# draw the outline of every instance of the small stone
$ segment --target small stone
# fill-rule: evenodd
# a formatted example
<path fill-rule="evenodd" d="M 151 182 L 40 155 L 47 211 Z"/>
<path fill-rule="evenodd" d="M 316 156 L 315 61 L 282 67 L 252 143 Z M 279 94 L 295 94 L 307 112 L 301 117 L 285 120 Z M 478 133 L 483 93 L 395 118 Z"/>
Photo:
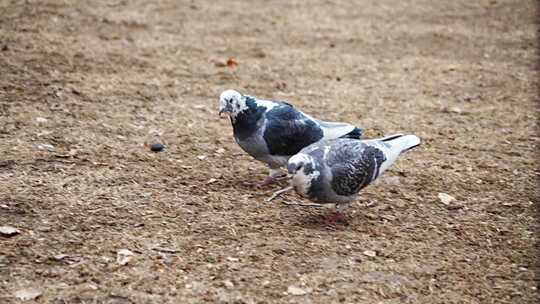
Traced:
<path fill-rule="evenodd" d="M 117 263 L 121 265 L 125 265 L 128 264 L 133 257 L 134 255 L 134 253 L 127 249 L 122 249 L 118 251 L 117 252 Z"/>
<path fill-rule="evenodd" d="M 452 107 L 450 110 L 452 112 L 460 114 L 462 113 L 462 110 L 460 108 L 456 107 Z"/>
<path fill-rule="evenodd" d="M 158 152 L 163 150 L 165 146 L 162 144 L 158 142 L 154 142 L 156 143 L 152 143 L 150 146 L 151 151 Z"/>
<path fill-rule="evenodd" d="M 26 301 L 33 300 L 41 296 L 42 294 L 43 293 L 35 288 L 28 288 L 26 289 L 22 289 L 15 292 L 14 295 L 17 298 L 23 301 Z"/>
<path fill-rule="evenodd" d="M 375 251 L 369 250 L 367 250 L 362 253 L 365 255 L 371 257 L 375 257 L 377 255 Z"/>
<path fill-rule="evenodd" d="M 455 197 L 452 196 L 448 194 L 444 193 L 438 193 L 438 197 L 441 202 L 445 205 L 447 205 L 451 203 L 452 202 L 456 201 Z"/>
<path fill-rule="evenodd" d="M 288 286 L 287 292 L 288 294 L 298 296 L 305 295 L 311 292 L 313 290 L 309 288 L 306 289 L 298 287 L 291 285 L 292 286 Z"/>
<path fill-rule="evenodd" d="M 0 234 L 6 236 L 12 236 L 20 233 L 20 230 L 16 228 L 9 226 L 0 226 Z"/>
<path fill-rule="evenodd" d="M 54 258 L 56 260 L 63 260 L 65 258 L 70 257 L 66 254 L 57 254 L 59 255 L 55 255 Z"/>

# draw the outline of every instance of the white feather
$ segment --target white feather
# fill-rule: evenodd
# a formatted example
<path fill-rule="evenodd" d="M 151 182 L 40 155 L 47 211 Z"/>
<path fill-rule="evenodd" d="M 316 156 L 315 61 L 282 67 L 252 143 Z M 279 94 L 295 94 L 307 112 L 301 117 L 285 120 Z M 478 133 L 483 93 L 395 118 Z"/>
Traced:
<path fill-rule="evenodd" d="M 273 101 L 269 100 L 259 99 L 254 99 L 257 101 L 255 101 L 258 106 L 265 107 L 267 112 L 271 110 L 273 108 L 279 105 L 279 104 Z"/>
<path fill-rule="evenodd" d="M 331 139 L 335 139 L 345 135 L 357 128 L 353 125 L 346 123 L 331 122 L 327 122 L 316 119 L 309 115 L 302 112 L 307 118 L 313 121 L 319 125 L 323 131 L 323 137 L 321 140 Z"/>

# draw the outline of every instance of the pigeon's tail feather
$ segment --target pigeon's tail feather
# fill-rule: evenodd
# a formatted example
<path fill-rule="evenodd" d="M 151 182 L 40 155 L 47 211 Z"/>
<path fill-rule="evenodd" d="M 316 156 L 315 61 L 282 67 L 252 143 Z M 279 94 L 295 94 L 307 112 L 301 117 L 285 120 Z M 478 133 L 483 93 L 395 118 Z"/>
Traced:
<path fill-rule="evenodd" d="M 421 143 L 420 139 L 414 135 L 410 135 L 396 134 L 375 140 L 380 143 L 380 146 L 384 152 L 385 158 L 386 156 L 386 161 L 381 165 L 380 172 L 385 171 L 391 164 L 395 162 L 398 157 L 401 153 L 409 150 L 417 146 Z"/>
<path fill-rule="evenodd" d="M 404 136 L 403 134 L 397 133 L 399 134 L 395 134 L 378 139 L 384 142 L 386 142 L 394 139 L 400 137 Z"/>
<path fill-rule="evenodd" d="M 389 143 L 392 147 L 392 151 L 399 153 L 405 152 L 421 144 L 420 138 L 414 135 L 409 135 L 397 134 L 395 135 L 389 136 L 382 139 L 382 141 Z"/>
<path fill-rule="evenodd" d="M 345 123 L 327 122 L 316 119 L 312 119 L 317 122 L 323 131 L 324 134 L 323 139 L 349 138 L 354 139 L 358 139 L 362 133 L 362 130 L 358 128 L 351 124 Z"/>
<path fill-rule="evenodd" d="M 363 133 L 363 130 L 357 127 L 356 126 L 353 130 L 346 134 L 340 137 L 341 138 L 357 139 L 361 139 L 360 138 Z"/>

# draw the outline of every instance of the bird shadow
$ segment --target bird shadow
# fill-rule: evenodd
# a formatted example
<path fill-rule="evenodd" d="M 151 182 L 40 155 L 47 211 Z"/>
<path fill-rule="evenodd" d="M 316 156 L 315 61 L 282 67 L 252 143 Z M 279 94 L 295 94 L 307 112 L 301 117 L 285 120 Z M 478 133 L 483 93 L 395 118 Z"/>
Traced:
<path fill-rule="evenodd" d="M 342 220 L 338 221 L 330 222 L 326 220 L 328 214 L 309 214 L 303 215 L 297 217 L 291 224 L 293 226 L 301 227 L 305 229 L 322 230 L 341 230 L 346 228 L 350 226 L 350 221 L 346 218 Z"/>
<path fill-rule="evenodd" d="M 327 230 L 340 230 L 350 226 L 351 222 L 349 218 L 345 216 L 341 219 L 337 221 L 329 221 L 327 218 L 335 213 L 330 208 L 318 207 L 296 206 L 289 206 L 290 208 L 294 208 L 293 214 L 288 215 L 288 221 L 289 225 L 303 228 L 304 229 Z M 319 210 L 309 209 L 314 208 Z"/>

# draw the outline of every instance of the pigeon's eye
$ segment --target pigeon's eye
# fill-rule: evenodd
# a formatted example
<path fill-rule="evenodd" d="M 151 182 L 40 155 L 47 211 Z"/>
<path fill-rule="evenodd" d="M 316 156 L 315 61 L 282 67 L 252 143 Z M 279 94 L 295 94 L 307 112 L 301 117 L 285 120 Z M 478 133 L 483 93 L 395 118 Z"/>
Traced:
<path fill-rule="evenodd" d="M 232 101 L 234 100 L 230 99 L 226 101 L 230 104 L 232 104 Z"/>

